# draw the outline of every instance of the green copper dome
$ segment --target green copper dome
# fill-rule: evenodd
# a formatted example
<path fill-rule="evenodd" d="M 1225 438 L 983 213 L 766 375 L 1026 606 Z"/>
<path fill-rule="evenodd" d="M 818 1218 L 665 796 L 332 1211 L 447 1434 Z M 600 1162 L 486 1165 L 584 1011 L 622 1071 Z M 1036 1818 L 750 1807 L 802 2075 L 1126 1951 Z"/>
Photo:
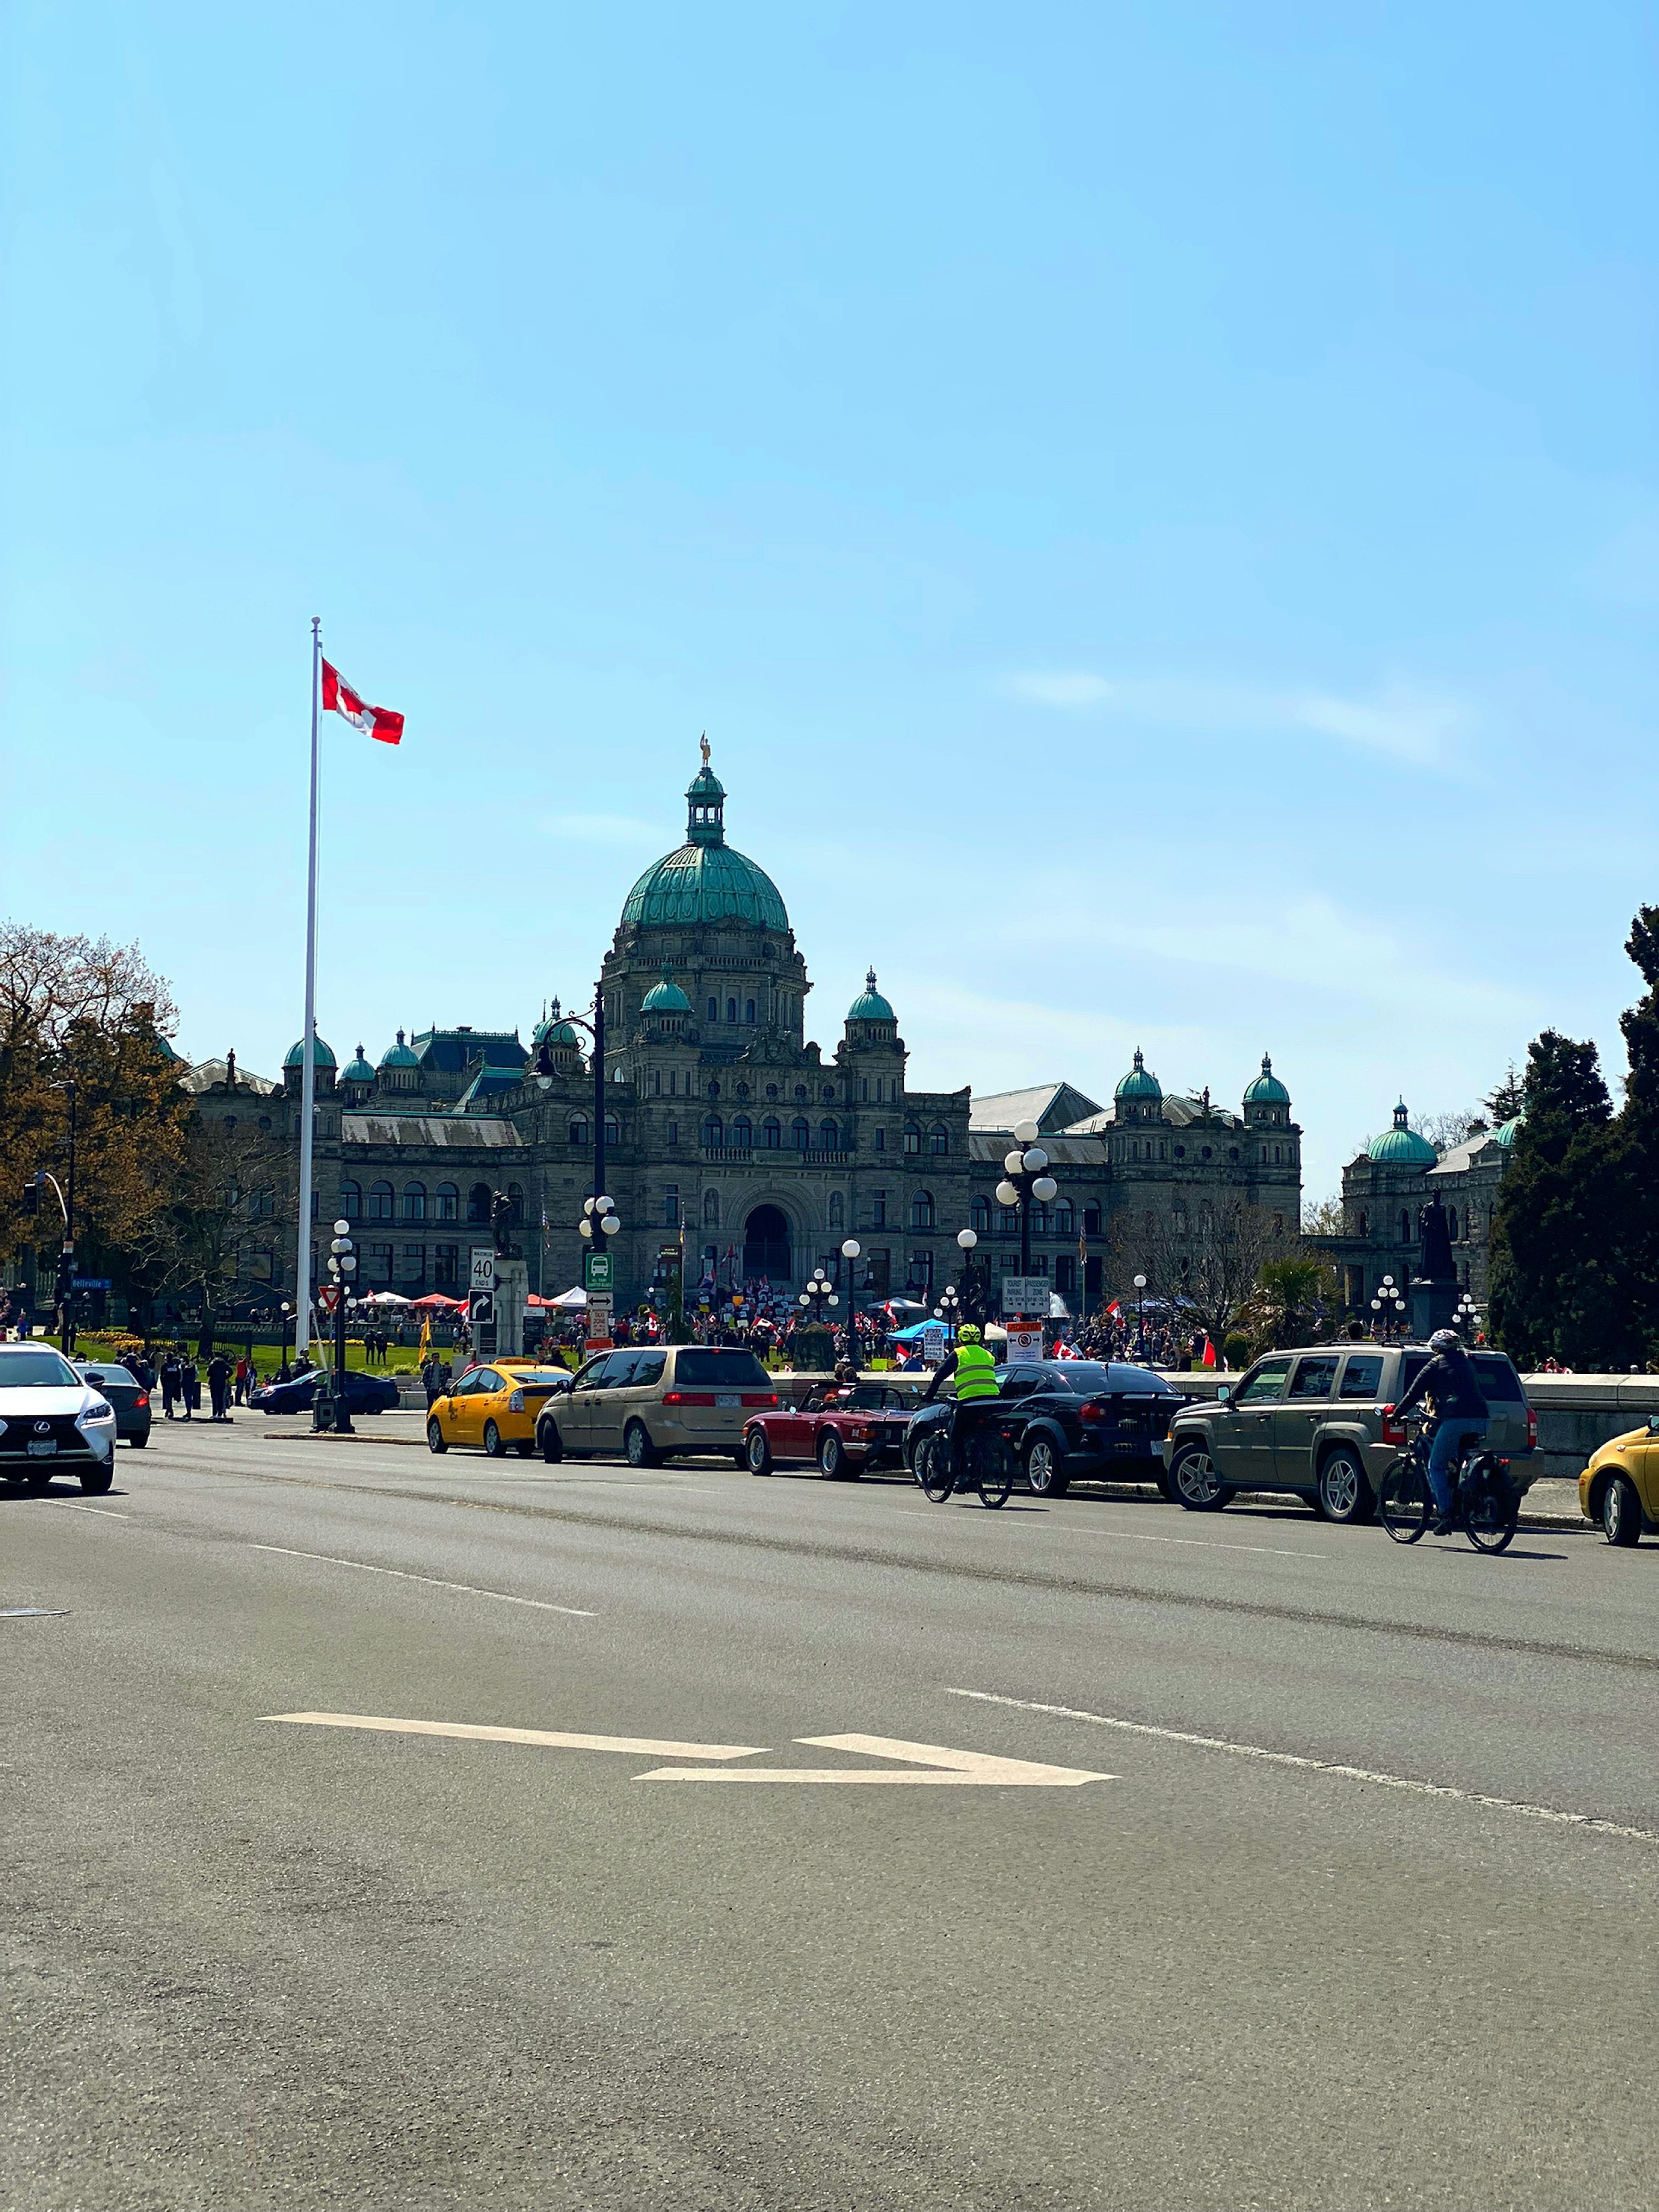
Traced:
<path fill-rule="evenodd" d="M 348 1084 L 373 1085 L 375 1080 L 375 1071 L 365 1060 L 362 1045 L 359 1042 L 355 1058 L 348 1063 L 342 1074 L 341 1080 Z"/>
<path fill-rule="evenodd" d="M 1370 1159 L 1381 1164 L 1408 1167 L 1434 1167 L 1440 1158 L 1432 1144 L 1407 1127 L 1407 1109 L 1402 1097 L 1394 1110 L 1393 1127 L 1371 1140 L 1368 1149 Z"/>
<path fill-rule="evenodd" d="M 896 1021 L 896 1012 L 889 1001 L 877 988 L 876 972 L 872 967 L 867 970 L 865 992 L 849 1006 L 847 1021 L 884 1022 Z"/>
<path fill-rule="evenodd" d="M 647 1014 L 690 1013 L 690 1001 L 682 988 L 672 981 L 668 964 L 665 963 L 662 970 L 662 980 L 647 993 L 642 1002 L 641 1011 Z"/>
<path fill-rule="evenodd" d="M 687 842 L 647 869 L 630 890 L 621 915 L 623 926 L 659 927 L 737 921 L 787 933 L 788 915 L 776 887 L 758 866 L 726 844 L 723 821 L 725 790 L 709 765 L 705 737 L 703 766 L 688 789 Z"/>
<path fill-rule="evenodd" d="M 335 1055 L 319 1036 L 314 1042 L 313 1066 L 318 1068 L 334 1068 L 337 1065 Z M 295 1042 L 283 1060 L 284 1069 L 301 1068 L 304 1060 L 303 1039 Z"/>
<path fill-rule="evenodd" d="M 383 1054 L 380 1064 L 382 1070 L 393 1069 L 417 1069 L 419 1063 L 416 1054 L 405 1042 L 404 1031 L 400 1027 L 396 1033 L 396 1043 Z"/>
<path fill-rule="evenodd" d="M 570 1022 L 562 1017 L 559 1000 L 556 997 L 552 1003 L 551 1009 L 535 1027 L 532 1032 L 532 1045 L 538 1046 L 545 1044 L 580 1048 L 580 1036 Z"/>
<path fill-rule="evenodd" d="M 1138 1048 L 1133 1054 L 1132 1070 L 1116 1085 L 1114 1097 L 1120 1101 L 1142 1100 L 1161 1101 L 1163 1095 L 1160 1084 L 1155 1075 L 1145 1068 L 1143 1052 Z"/>
<path fill-rule="evenodd" d="M 1507 1150 L 1512 1146 L 1517 1132 L 1524 1117 L 1517 1115 L 1499 1127 L 1493 1133 L 1493 1139 L 1501 1146 Z"/>
<path fill-rule="evenodd" d="M 1270 1056 L 1264 1052 L 1261 1063 L 1261 1073 L 1248 1087 L 1243 1096 L 1243 1105 L 1268 1103 L 1287 1105 L 1291 1103 L 1287 1089 L 1273 1073 Z"/>

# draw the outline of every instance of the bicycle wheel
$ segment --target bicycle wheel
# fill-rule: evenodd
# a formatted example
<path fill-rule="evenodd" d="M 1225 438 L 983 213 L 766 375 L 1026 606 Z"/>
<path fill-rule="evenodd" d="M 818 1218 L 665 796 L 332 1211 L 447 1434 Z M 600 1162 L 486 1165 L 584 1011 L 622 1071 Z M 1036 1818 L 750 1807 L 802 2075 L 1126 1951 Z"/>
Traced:
<path fill-rule="evenodd" d="M 1391 1540 L 1407 1545 L 1417 1542 L 1428 1526 L 1430 1498 L 1423 1468 L 1411 1455 L 1401 1455 L 1383 1474 L 1378 1493 L 1378 1516 Z"/>
<path fill-rule="evenodd" d="M 973 1439 L 970 1448 L 969 1472 L 985 1508 L 998 1509 L 1006 1504 L 1012 1486 L 1013 1470 L 1011 1456 L 1000 1435 L 982 1433 Z"/>
<path fill-rule="evenodd" d="M 1517 1523 L 1518 1506 L 1514 1490 L 1500 1469 L 1488 1461 L 1477 1463 L 1463 1483 L 1460 1502 L 1462 1506 L 1465 1532 L 1473 1547 L 1492 1555 L 1503 1552 L 1512 1540 Z"/>
<path fill-rule="evenodd" d="M 939 1504 L 950 1499 L 954 1485 L 949 1436 L 940 1432 L 927 1437 L 917 1449 L 915 1468 L 917 1482 L 930 1502 Z"/>

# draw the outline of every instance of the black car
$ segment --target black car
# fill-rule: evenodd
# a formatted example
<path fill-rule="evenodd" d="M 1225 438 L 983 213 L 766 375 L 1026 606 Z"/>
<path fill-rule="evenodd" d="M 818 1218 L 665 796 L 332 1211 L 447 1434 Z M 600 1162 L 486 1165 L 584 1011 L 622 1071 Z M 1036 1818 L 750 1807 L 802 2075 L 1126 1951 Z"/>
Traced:
<path fill-rule="evenodd" d="M 1083 1476 L 1164 1483 L 1160 1447 L 1175 1414 L 1186 1401 L 1182 1395 L 1153 1370 L 1126 1363 L 1055 1359 L 996 1369 L 1004 1410 L 1004 1433 L 1036 1496 L 1062 1497 L 1073 1479 Z M 951 1404 L 940 1401 L 920 1413 L 909 1426 L 905 1443 L 906 1464 L 914 1470 L 915 1451 L 924 1436 L 951 1417 Z"/>
<path fill-rule="evenodd" d="M 254 1392 L 249 1402 L 252 1408 L 268 1415 L 307 1413 L 312 1407 L 319 1372 L 313 1369 L 283 1383 L 274 1383 Z M 400 1401 L 398 1385 L 388 1376 L 370 1374 L 360 1370 L 347 1370 L 347 1409 L 351 1415 L 378 1414 L 397 1408 Z"/>
<path fill-rule="evenodd" d="M 149 1442 L 152 1420 L 149 1393 L 124 1365 L 102 1362 L 88 1363 L 76 1358 L 72 1363 L 89 1386 L 101 1392 L 115 1411 L 118 1440 L 126 1440 L 134 1449 L 143 1449 Z"/>

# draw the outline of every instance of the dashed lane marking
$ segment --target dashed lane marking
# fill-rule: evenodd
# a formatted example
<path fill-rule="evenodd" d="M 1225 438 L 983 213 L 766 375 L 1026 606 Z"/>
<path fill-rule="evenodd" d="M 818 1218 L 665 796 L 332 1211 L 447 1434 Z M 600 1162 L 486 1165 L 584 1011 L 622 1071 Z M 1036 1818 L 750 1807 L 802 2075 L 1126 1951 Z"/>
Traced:
<path fill-rule="evenodd" d="M 1650 1844 L 1659 1844 L 1659 1834 L 1589 1814 L 1390 1774 L 1352 1765 L 1084 1711 L 966 1688 L 947 1687 L 945 1694 L 975 1701 L 1086 1723 L 1094 1726 L 1289 1768 L 1315 1771 L 1409 1794 L 1460 1802 Z"/>
<path fill-rule="evenodd" d="M 549 1611 L 570 1617 L 592 1619 L 600 1617 L 594 1612 L 398 1570 L 343 1558 L 258 1543 L 249 1543 L 246 1547 L 261 1552 L 349 1568 L 528 1607 Z"/>
<path fill-rule="evenodd" d="M 640 1781 L 722 1781 L 767 1784 L 927 1785 L 951 1786 L 1074 1787 L 1119 1778 L 1111 1775 L 862 1734 L 842 1734 L 794 1740 L 805 1745 L 909 1763 L 905 1768 L 775 1768 L 657 1769 L 634 1778 Z"/>
<path fill-rule="evenodd" d="M 556 1748 L 598 1751 L 652 1757 L 722 1760 L 757 1756 L 762 1747 L 718 1745 L 487 1725 L 313 1711 L 262 1715 L 264 1721 L 312 1726 L 503 1742 Z"/>
<path fill-rule="evenodd" d="M 135 1516 L 109 1509 L 94 1507 L 72 1500 L 56 1498 L 45 1501 L 66 1510 L 92 1514 L 100 1517 L 108 1517 L 128 1521 Z"/>

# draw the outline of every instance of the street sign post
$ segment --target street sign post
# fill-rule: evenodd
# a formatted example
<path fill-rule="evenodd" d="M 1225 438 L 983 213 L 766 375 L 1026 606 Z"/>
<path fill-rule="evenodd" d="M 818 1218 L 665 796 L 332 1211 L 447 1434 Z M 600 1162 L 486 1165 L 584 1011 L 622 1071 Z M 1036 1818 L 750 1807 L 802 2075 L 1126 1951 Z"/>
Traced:
<path fill-rule="evenodd" d="M 590 1356 L 612 1348 L 612 1297 L 610 1291 L 589 1291 L 586 1321 L 586 1352 Z"/>
<path fill-rule="evenodd" d="M 606 1249 L 586 1251 L 584 1255 L 584 1286 L 591 1297 L 594 1292 L 611 1293 L 614 1291 L 614 1265 L 611 1254 Z"/>
<path fill-rule="evenodd" d="M 493 1291 L 495 1278 L 494 1246 L 481 1248 L 471 1248 L 470 1287 L 474 1293 Z"/>
<path fill-rule="evenodd" d="M 930 1323 L 922 1330 L 921 1353 L 925 1366 L 935 1367 L 943 1364 L 946 1350 L 946 1332 L 943 1323 Z"/>
<path fill-rule="evenodd" d="M 1024 1277 L 1008 1275 L 1001 1279 L 1001 1310 L 1004 1318 L 1025 1315 L 1038 1319 L 1047 1319 L 1050 1310 L 1050 1284 L 1047 1276 Z"/>
<path fill-rule="evenodd" d="M 1040 1324 L 1011 1321 L 1006 1326 L 1007 1357 L 1010 1361 L 1042 1359 L 1042 1330 Z"/>

